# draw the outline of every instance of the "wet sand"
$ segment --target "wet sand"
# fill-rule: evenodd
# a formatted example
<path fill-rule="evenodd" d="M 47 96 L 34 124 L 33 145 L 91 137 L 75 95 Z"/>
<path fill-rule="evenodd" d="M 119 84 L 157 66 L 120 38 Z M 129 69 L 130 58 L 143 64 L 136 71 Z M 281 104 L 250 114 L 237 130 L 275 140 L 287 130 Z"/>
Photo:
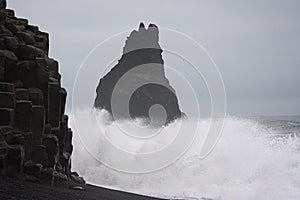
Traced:
<path fill-rule="evenodd" d="M 0 199 L 11 200 L 103 200 L 151 200 L 159 199 L 157 198 L 149 197 L 141 195 L 124 192 L 105 188 L 100 187 L 91 185 L 86 185 L 84 191 L 54 187 L 43 185 L 35 183 L 27 182 L 22 181 L 4 177 L 0 177 Z"/>

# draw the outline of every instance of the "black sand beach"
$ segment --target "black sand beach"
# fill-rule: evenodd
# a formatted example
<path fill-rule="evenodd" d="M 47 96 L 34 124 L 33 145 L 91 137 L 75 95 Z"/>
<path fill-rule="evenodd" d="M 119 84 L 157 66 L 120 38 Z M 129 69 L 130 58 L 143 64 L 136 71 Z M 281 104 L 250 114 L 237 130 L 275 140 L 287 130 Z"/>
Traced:
<path fill-rule="evenodd" d="M 56 187 L 52 187 L 44 185 L 22 181 L 4 177 L 0 177 L 0 199 L 7 200 L 60 200 L 113 200 L 145 200 L 156 199 L 158 198 L 149 197 L 136 194 L 129 193 L 108 189 L 91 185 L 86 185 L 84 191 L 77 190 L 67 189 Z"/>

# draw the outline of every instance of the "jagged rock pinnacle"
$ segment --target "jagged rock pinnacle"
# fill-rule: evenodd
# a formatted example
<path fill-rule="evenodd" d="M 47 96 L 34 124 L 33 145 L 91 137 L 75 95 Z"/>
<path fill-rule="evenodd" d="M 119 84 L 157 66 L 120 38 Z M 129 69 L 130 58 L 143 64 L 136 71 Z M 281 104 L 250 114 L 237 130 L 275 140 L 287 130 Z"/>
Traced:
<path fill-rule="evenodd" d="M 139 26 L 139 28 L 145 28 L 145 26 L 143 22 L 141 22 Z"/>
<path fill-rule="evenodd" d="M 182 116 L 175 91 L 170 85 L 168 80 L 165 75 L 164 68 L 164 62 L 162 58 L 162 50 L 159 44 L 158 39 L 159 32 L 158 27 L 154 24 L 149 24 L 148 29 L 144 29 L 144 24 L 140 23 L 139 30 L 133 30 L 125 43 L 123 50 L 123 54 L 117 65 L 116 65 L 101 79 L 96 91 L 97 95 L 94 104 L 95 107 L 105 109 L 115 117 L 112 111 L 112 93 L 114 92 L 117 99 L 122 99 L 131 90 L 125 87 L 132 87 L 143 81 L 151 81 L 158 84 L 147 84 L 136 89 L 130 98 L 129 105 L 123 105 L 129 110 L 130 118 L 149 118 L 149 110 L 153 105 L 158 104 L 164 107 L 166 114 L 166 124 Z M 119 80 L 135 68 L 146 64 L 150 66 L 144 70 L 133 73 L 128 76 L 131 82 L 131 86 L 125 86 L 117 91 L 115 87 Z M 126 118 L 128 118 L 125 111 L 120 111 L 124 108 L 120 108 L 119 116 Z M 119 104 L 127 104 L 123 102 Z"/>

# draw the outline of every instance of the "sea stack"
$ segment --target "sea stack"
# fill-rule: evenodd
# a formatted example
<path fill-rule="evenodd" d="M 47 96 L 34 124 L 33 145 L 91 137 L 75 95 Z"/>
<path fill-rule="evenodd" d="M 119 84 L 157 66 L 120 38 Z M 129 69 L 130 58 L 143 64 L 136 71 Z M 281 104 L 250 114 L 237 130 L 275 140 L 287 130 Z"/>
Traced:
<path fill-rule="evenodd" d="M 118 118 L 126 118 L 130 117 L 131 119 L 140 118 L 158 118 L 156 120 L 161 120 L 159 115 L 150 116 L 149 113 L 152 106 L 157 104 L 163 107 L 165 111 L 165 120 L 161 125 L 165 125 L 182 116 L 182 113 L 179 108 L 178 101 L 175 90 L 171 86 L 165 75 L 164 62 L 162 56 L 163 51 L 159 44 L 159 28 L 154 24 L 149 24 L 147 29 L 143 23 L 140 23 L 139 29 L 131 32 L 125 43 L 122 56 L 118 62 L 105 76 L 101 78 L 96 91 L 97 95 L 94 104 L 94 108 L 105 109 L 112 115 L 114 120 L 117 112 Z M 112 104 L 115 100 L 118 102 L 113 109 Z M 124 84 L 122 79 L 126 79 Z M 129 97 L 128 102 L 125 100 Z M 134 91 L 131 90 L 133 86 Z M 125 98 L 124 102 L 121 101 Z"/>
<path fill-rule="evenodd" d="M 73 150 L 72 139 L 72 131 L 68 126 L 68 117 L 65 113 L 65 108 L 67 93 L 65 89 L 61 86 L 61 78 L 57 61 L 48 57 L 49 45 L 49 37 L 48 33 L 40 31 L 38 27 L 29 24 L 27 19 L 16 18 L 14 11 L 6 8 L 6 0 L 0 0 L 0 176 L 4 176 L 15 177 L 27 180 L 56 186 L 67 187 L 80 184 L 84 184 L 84 180 L 75 173 L 71 172 L 71 155 Z"/>

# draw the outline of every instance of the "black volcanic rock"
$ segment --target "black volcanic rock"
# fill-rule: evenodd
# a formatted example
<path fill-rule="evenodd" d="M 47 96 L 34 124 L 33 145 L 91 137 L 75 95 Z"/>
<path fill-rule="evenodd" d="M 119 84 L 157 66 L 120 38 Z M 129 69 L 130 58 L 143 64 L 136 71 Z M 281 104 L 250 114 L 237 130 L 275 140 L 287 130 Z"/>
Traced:
<path fill-rule="evenodd" d="M 14 11 L 6 8 L 6 0 L 0 0 L 0 176 L 20 177 L 26 180 L 35 181 L 55 185 L 64 185 L 73 184 L 74 179 L 71 173 L 72 132 L 68 125 L 68 118 L 65 114 L 65 106 L 67 93 L 65 89 L 61 87 L 60 78 L 57 61 L 48 57 L 49 43 L 49 33 L 41 32 L 37 26 L 28 25 L 28 20 L 15 17 Z M 55 184 L 57 180 L 61 184 Z M 80 185 L 85 182 L 83 180 Z"/>
<path fill-rule="evenodd" d="M 94 104 L 95 108 L 105 109 L 110 113 L 114 119 L 119 118 L 151 118 L 154 120 L 163 121 L 161 125 L 166 124 L 182 116 L 175 91 L 170 85 L 168 80 L 165 75 L 164 68 L 164 62 L 162 58 L 162 50 L 158 42 L 159 36 L 158 38 L 159 31 L 156 25 L 150 24 L 147 30 L 142 22 L 137 30 L 133 30 L 127 40 L 123 50 L 123 54 L 121 58 L 118 62 L 100 81 L 96 91 L 97 95 Z M 151 107 L 156 104 L 158 104 L 164 107 L 165 113 L 158 113 L 150 116 L 149 113 Z M 112 96 L 117 103 L 112 110 Z M 118 83 L 119 81 L 123 83 Z"/>

